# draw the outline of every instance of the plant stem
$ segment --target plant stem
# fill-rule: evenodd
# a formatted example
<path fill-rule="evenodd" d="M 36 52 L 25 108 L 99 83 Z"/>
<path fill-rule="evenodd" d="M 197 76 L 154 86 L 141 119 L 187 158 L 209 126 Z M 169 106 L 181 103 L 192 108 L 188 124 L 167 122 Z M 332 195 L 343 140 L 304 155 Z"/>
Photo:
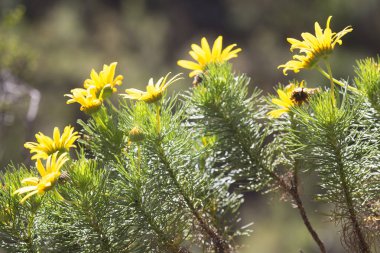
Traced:
<path fill-rule="evenodd" d="M 289 186 L 284 180 L 283 178 L 278 175 L 274 172 L 266 169 L 262 166 L 267 173 L 274 179 L 283 190 L 290 195 L 295 202 L 298 210 L 299 210 L 300 215 L 308 231 L 319 248 L 321 252 L 321 253 L 325 253 L 327 252 L 325 248 L 324 244 L 317 233 L 314 229 L 310 222 L 308 217 L 298 190 L 298 176 L 295 174 L 293 174 L 293 186 Z"/>
<path fill-rule="evenodd" d="M 353 200 L 349 187 L 344 169 L 344 165 L 342 161 L 342 156 L 339 149 L 338 148 L 335 140 L 331 143 L 335 151 L 336 161 L 337 162 L 339 178 L 341 182 L 343 190 L 344 198 L 345 201 L 348 209 L 349 214 L 349 218 L 352 224 L 354 232 L 356 236 L 358 241 L 359 247 L 361 253 L 370 253 L 370 249 L 365 239 L 363 232 L 360 227 L 355 209 L 353 202 Z"/>
<path fill-rule="evenodd" d="M 137 143 L 137 159 L 136 163 L 139 174 L 140 176 L 141 170 L 141 147 L 140 143 Z"/>
<path fill-rule="evenodd" d="M 147 212 L 146 212 L 141 203 L 141 201 L 137 200 L 135 205 L 136 207 L 140 212 L 144 218 L 144 219 L 152 229 L 157 235 L 159 240 L 163 243 L 163 245 L 169 252 L 176 253 L 191 253 L 189 250 L 185 248 L 175 244 L 171 243 L 171 241 L 160 228 L 156 223 L 151 215 Z"/>
<path fill-rule="evenodd" d="M 175 175 L 174 171 L 171 167 L 169 162 L 162 147 L 162 143 L 160 137 L 161 133 L 160 132 L 160 110 L 161 106 L 160 104 L 156 104 L 157 107 L 156 114 L 157 140 L 157 146 L 159 146 L 158 155 L 161 161 L 168 173 L 175 186 L 193 215 L 199 223 L 200 227 L 204 230 L 214 243 L 216 253 L 223 253 L 232 252 L 231 246 L 228 243 L 228 242 L 221 237 L 214 228 L 211 228 L 209 224 L 202 218 L 202 216 L 196 208 L 194 203 L 192 203 L 191 199 L 185 192 L 185 191 Z"/>
<path fill-rule="evenodd" d="M 96 213 L 94 213 L 92 208 L 88 209 L 87 206 L 84 206 L 84 213 L 85 213 L 87 217 L 86 217 L 88 222 L 91 227 L 95 232 L 97 234 L 102 252 L 112 252 L 112 248 L 110 244 L 108 236 L 105 234 L 101 226 L 101 224 L 99 224 L 98 217 Z"/>
<path fill-rule="evenodd" d="M 44 198 L 44 196 L 42 196 L 41 199 L 36 200 L 36 202 L 32 202 L 32 206 L 30 212 L 30 216 L 28 217 L 27 230 L 27 238 L 25 238 L 25 241 L 27 245 L 29 251 L 27 252 L 37 252 L 39 251 L 35 248 L 34 241 L 35 234 L 34 231 L 34 223 L 36 215 L 39 209 Z"/>
<path fill-rule="evenodd" d="M 335 96 L 335 88 L 333 78 L 332 72 L 330 64 L 328 60 L 325 60 L 325 64 L 327 69 L 330 82 L 331 86 L 330 89 L 331 95 L 331 99 L 332 103 L 335 107 L 336 103 Z"/>
<path fill-rule="evenodd" d="M 157 132 L 159 135 L 161 130 L 160 123 L 161 125 L 160 120 L 160 113 L 161 105 L 157 103 L 156 106 L 156 124 Z"/>
<path fill-rule="evenodd" d="M 26 242 L 28 246 L 28 250 L 31 252 L 35 252 L 33 238 L 33 229 L 35 214 L 36 210 L 32 210 L 32 212 L 28 220 L 27 231 L 27 235 Z"/>
<path fill-rule="evenodd" d="M 106 124 L 103 122 L 102 117 L 103 109 L 105 108 L 100 108 L 100 110 L 92 114 L 91 115 L 94 120 L 95 120 L 96 124 L 102 128 L 102 129 L 106 131 L 107 129 L 108 131 Z"/>
<path fill-rule="evenodd" d="M 113 102 L 107 99 L 106 102 L 114 112 L 118 113 L 119 112 L 119 108 L 118 110 L 113 103 L 111 103 Z"/>
<path fill-rule="evenodd" d="M 191 199 L 185 192 L 185 191 L 178 180 L 175 174 L 173 169 L 172 169 L 168 160 L 164 153 L 164 151 L 161 146 L 158 154 L 162 164 L 163 164 L 179 193 L 184 200 L 187 206 L 190 210 L 193 216 L 195 217 L 203 231 L 209 236 L 213 243 L 215 248 L 215 253 L 225 253 L 232 252 L 232 248 L 228 242 L 220 235 L 218 233 L 214 228 L 209 225 L 207 221 L 203 218 L 200 212 L 196 209 L 195 205 L 191 200 Z"/>
<path fill-rule="evenodd" d="M 307 215 L 301 198 L 299 192 L 298 188 L 299 184 L 298 179 L 298 175 L 300 168 L 301 163 L 299 159 L 295 158 L 293 166 L 292 184 L 288 190 L 293 199 L 294 200 L 301 217 L 305 225 L 313 239 L 316 243 L 320 249 L 321 253 L 325 253 L 327 252 L 323 242 L 322 241 L 312 226 Z M 297 130 L 297 126 L 294 120 L 294 116 L 292 113 L 290 116 L 291 128 L 295 131 Z"/>
<path fill-rule="evenodd" d="M 298 174 L 299 160 L 296 159 L 294 165 L 293 184 L 290 190 L 290 192 L 296 204 L 300 214 L 306 227 L 311 235 L 313 239 L 317 244 L 320 249 L 321 253 L 325 253 L 327 252 L 323 243 L 314 229 L 311 224 L 306 213 L 302 200 L 299 194 L 298 187 Z"/>
<path fill-rule="evenodd" d="M 267 168 L 261 161 L 261 160 L 254 156 L 250 151 L 249 144 L 247 145 L 239 131 L 233 124 L 229 124 L 231 129 L 236 137 L 238 142 L 241 146 L 243 151 L 249 158 L 252 162 L 252 164 L 255 164 L 263 169 L 265 173 L 271 177 L 282 189 L 292 197 L 296 204 L 302 219 L 306 227 L 314 240 L 320 249 L 322 253 L 326 253 L 325 247 L 323 243 L 316 232 L 313 228 L 308 218 L 298 191 L 298 177 L 297 173 L 293 173 L 293 181 L 294 185 L 293 187 L 288 185 L 281 176 L 278 175 L 273 171 Z M 296 166 L 295 171 L 299 170 Z"/>
<path fill-rule="evenodd" d="M 347 88 L 347 89 L 353 92 L 358 93 L 359 91 L 354 87 L 347 85 L 346 85 L 342 82 L 334 78 L 332 78 L 333 82 L 338 85 L 344 88 L 348 87 Z M 321 67 L 317 66 L 314 67 L 325 77 L 329 79 L 330 79 L 330 78 L 329 74 L 324 71 Z"/>

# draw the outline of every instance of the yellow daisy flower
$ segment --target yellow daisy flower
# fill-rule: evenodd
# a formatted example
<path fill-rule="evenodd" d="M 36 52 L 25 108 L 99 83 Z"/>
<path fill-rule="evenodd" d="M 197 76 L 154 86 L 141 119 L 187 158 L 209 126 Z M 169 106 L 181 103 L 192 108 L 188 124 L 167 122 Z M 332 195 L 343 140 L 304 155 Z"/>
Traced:
<path fill-rule="evenodd" d="M 189 75 L 189 77 L 193 77 L 199 73 L 203 73 L 205 69 L 209 63 L 221 63 L 229 60 L 238 56 L 236 54 L 242 50 L 240 48 L 232 49 L 238 45 L 232 44 L 228 46 L 222 50 L 222 43 L 223 37 L 219 36 L 215 41 L 211 50 L 207 40 L 203 37 L 201 40 L 201 46 L 194 44 L 191 45 L 192 50 L 189 53 L 190 55 L 196 62 L 185 60 L 180 60 L 176 63 L 180 66 L 187 69 L 193 70 Z"/>
<path fill-rule="evenodd" d="M 65 103 L 69 104 L 77 102 L 81 105 L 80 110 L 86 112 L 84 113 L 90 114 L 96 112 L 101 107 L 102 103 L 103 100 L 97 97 L 96 93 L 96 89 L 95 85 L 90 87 L 86 89 L 80 88 L 78 88 L 71 90 L 72 94 L 65 94 L 64 96 L 71 98 Z"/>
<path fill-rule="evenodd" d="M 115 74 L 115 70 L 118 62 L 114 62 L 109 65 L 105 65 L 103 66 L 103 70 L 99 72 L 99 75 L 93 68 L 90 75 L 90 79 L 86 79 L 84 82 L 84 88 L 89 89 L 87 88 L 94 87 L 95 87 L 95 92 L 98 97 L 103 99 L 107 97 L 117 90 L 116 86 L 120 86 L 122 84 L 123 76 L 119 75 L 115 78 L 114 79 Z"/>
<path fill-rule="evenodd" d="M 73 144 L 79 137 L 78 132 L 74 132 L 74 128 L 70 126 L 66 126 L 61 136 L 60 131 L 56 126 L 53 132 L 53 139 L 47 136 L 40 132 L 35 135 L 37 142 L 28 142 L 24 144 L 24 148 L 30 149 L 30 153 L 35 153 L 32 158 L 32 160 L 37 159 L 46 159 L 52 154 L 56 152 L 68 152 L 71 147 L 77 147 Z"/>
<path fill-rule="evenodd" d="M 42 178 L 35 177 L 31 177 L 23 179 L 21 183 L 27 186 L 21 188 L 15 191 L 14 194 L 20 194 L 29 193 L 25 196 L 24 196 L 20 202 L 21 203 L 25 202 L 26 200 L 37 193 L 42 195 L 47 191 L 53 188 L 55 184 L 59 178 L 60 174 L 61 174 L 60 169 L 68 159 L 67 157 L 67 153 L 61 154 L 57 160 L 58 151 L 51 156 L 48 157 L 46 161 L 46 166 L 45 168 L 40 159 L 38 159 L 36 163 L 36 167 L 41 177 Z"/>
<path fill-rule="evenodd" d="M 125 98 L 127 98 L 146 102 L 147 103 L 153 103 L 161 99 L 164 91 L 173 83 L 181 79 L 183 79 L 178 77 L 182 74 L 178 74 L 173 77 L 169 80 L 167 82 L 167 79 L 170 74 L 170 72 L 164 77 L 162 77 L 154 84 L 153 78 L 150 78 L 148 85 L 146 87 L 146 92 L 137 89 L 131 88 L 133 89 L 126 89 L 126 94 L 120 94 Z"/>
<path fill-rule="evenodd" d="M 333 32 L 330 28 L 330 23 L 332 16 L 327 19 L 326 27 L 323 31 L 318 23 L 319 22 L 315 22 L 315 36 L 312 34 L 306 32 L 301 34 L 303 41 L 298 40 L 293 38 L 288 38 L 287 40 L 291 45 L 290 51 L 293 52 L 294 49 L 298 49 L 300 54 L 293 55 L 293 59 L 284 64 L 279 66 L 278 68 L 283 68 L 283 72 L 286 76 L 288 70 L 292 70 L 296 73 L 305 68 L 305 69 L 312 68 L 321 58 L 325 58 L 332 53 L 336 44 L 342 45 L 342 37 L 353 30 L 351 26 L 347 26 L 341 31 L 337 33 Z"/>
<path fill-rule="evenodd" d="M 302 82 L 298 85 L 291 83 L 282 89 L 277 89 L 278 98 L 274 98 L 270 101 L 274 104 L 280 107 L 279 109 L 276 109 L 269 112 L 268 115 L 273 118 L 279 118 L 282 114 L 287 113 L 290 109 L 292 107 L 297 104 L 298 104 L 293 98 L 294 91 L 298 88 L 303 88 L 304 86 L 304 82 Z"/>

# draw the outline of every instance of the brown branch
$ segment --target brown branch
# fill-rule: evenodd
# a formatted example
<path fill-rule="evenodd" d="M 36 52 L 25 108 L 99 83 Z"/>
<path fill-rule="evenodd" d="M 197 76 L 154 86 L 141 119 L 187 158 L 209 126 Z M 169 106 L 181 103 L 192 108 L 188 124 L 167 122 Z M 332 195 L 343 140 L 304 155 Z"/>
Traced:
<path fill-rule="evenodd" d="M 232 252 L 232 248 L 230 244 L 211 226 L 208 223 L 202 216 L 200 212 L 196 209 L 190 198 L 184 191 L 181 185 L 178 181 L 166 157 L 162 148 L 160 148 L 159 152 L 159 156 L 161 161 L 177 189 L 179 193 L 184 200 L 187 206 L 190 210 L 192 214 L 198 222 L 202 230 L 209 236 L 213 243 L 216 253 L 228 253 Z"/>
<path fill-rule="evenodd" d="M 299 194 L 298 187 L 298 178 L 297 173 L 294 173 L 293 176 L 292 180 L 293 184 L 294 185 L 290 186 L 285 182 L 283 178 L 282 178 L 272 171 L 266 170 L 269 174 L 278 184 L 285 192 L 291 196 L 295 203 L 302 219 L 308 231 L 318 246 L 321 252 L 321 253 L 325 253 L 327 252 L 325 248 L 324 244 L 311 224 L 306 213 L 304 206 Z"/>

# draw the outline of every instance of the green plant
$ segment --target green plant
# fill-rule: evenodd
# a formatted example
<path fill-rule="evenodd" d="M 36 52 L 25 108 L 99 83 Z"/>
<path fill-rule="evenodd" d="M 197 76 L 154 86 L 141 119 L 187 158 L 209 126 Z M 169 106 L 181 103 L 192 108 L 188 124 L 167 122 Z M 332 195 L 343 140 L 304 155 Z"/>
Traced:
<path fill-rule="evenodd" d="M 89 115 L 88 121 L 79 121 L 82 128 L 75 155 L 68 154 L 79 134 L 68 127 L 62 134 L 56 129 L 52 138 L 37 134 L 37 142 L 25 146 L 34 152 L 40 178 L 34 176 L 34 169 L 11 165 L 3 177 L 3 186 L 0 192 L 1 203 L 0 236 L 1 246 L 13 252 L 216 252 L 236 252 L 241 245 L 241 237 L 251 233 L 247 225 L 240 222 L 240 207 L 244 200 L 243 191 L 280 192 L 296 207 L 308 232 L 321 252 L 327 252 L 327 248 L 310 221 L 299 189 L 305 174 L 317 173 L 321 192 L 315 197 L 333 206 L 329 217 L 341 225 L 343 245 L 351 252 L 376 252 L 379 247 L 379 132 L 378 114 L 373 97 L 379 83 L 373 75 L 375 62 L 371 60 L 359 63 L 356 80 L 359 89 L 333 78 L 330 65 L 326 63 L 328 74 L 315 64 L 325 60 L 348 29 L 338 36 L 330 33 L 329 20 L 324 34 L 316 28 L 316 39 L 325 35 L 322 43 L 334 43 L 326 52 L 313 53 L 313 64 L 306 68 L 316 68 L 330 80 L 330 89 L 308 88 L 305 81 L 293 81 L 287 86 L 280 86 L 277 91 L 278 96 L 263 96 L 260 90 L 249 91 L 249 78 L 243 74 L 236 74 L 227 60 L 236 56 L 240 49 L 233 49 L 236 45 L 222 49 L 222 37 L 218 37 L 211 48 L 204 37 L 200 46 L 193 45 L 190 54 L 198 63 L 180 60 L 179 64 L 194 71 L 189 74 L 195 77 L 194 86 L 182 95 L 167 96 L 166 89 L 180 79 L 180 74 L 169 79 L 169 74 L 155 82 L 151 78 L 145 91 L 129 89 L 113 103 L 109 98 L 121 84 L 122 76 L 115 77 L 116 62 L 105 66 L 99 73 L 92 71 L 83 88 L 72 89 L 68 103 L 80 103 L 82 111 Z M 321 50 L 320 45 L 315 45 L 308 50 Z M 19 196 L 28 192 L 21 201 Z"/>

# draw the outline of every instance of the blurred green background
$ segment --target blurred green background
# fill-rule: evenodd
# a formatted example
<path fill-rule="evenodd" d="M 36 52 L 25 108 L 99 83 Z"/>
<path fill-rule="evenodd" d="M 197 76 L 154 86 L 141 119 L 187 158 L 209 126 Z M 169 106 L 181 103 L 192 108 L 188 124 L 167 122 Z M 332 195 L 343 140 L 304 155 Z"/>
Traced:
<path fill-rule="evenodd" d="M 29 157 L 23 146 L 23 142 L 34 140 L 34 134 L 39 131 L 51 136 L 54 126 L 63 127 L 68 124 L 76 125 L 76 119 L 87 117 L 79 111 L 79 105 L 67 105 L 63 95 L 76 87 L 80 87 L 92 69 L 101 70 L 103 64 L 118 61 L 117 73 L 124 75 L 125 79 L 121 90 L 132 87 L 143 89 L 150 77 L 158 78 L 170 71 L 175 73 L 184 72 L 187 78 L 188 71 L 176 66 L 177 59 L 189 59 L 188 53 L 191 43 L 200 43 L 201 37 L 206 36 L 211 43 L 218 35 L 224 35 L 224 44 L 236 43 L 244 50 L 232 61 L 237 72 L 247 73 L 252 79 L 252 86 L 258 86 L 266 92 L 273 92 L 273 86 L 280 82 L 286 84 L 287 80 L 307 78 L 309 86 L 324 85 L 326 81 L 312 71 L 304 71 L 297 75 L 290 74 L 286 78 L 277 67 L 291 58 L 286 37 L 299 38 L 301 32 L 314 32 L 314 22 L 318 21 L 324 29 L 328 15 L 334 16 L 331 23 L 332 31 L 338 31 L 351 24 L 355 30 L 343 38 L 343 45 L 337 49 L 332 58 L 334 75 L 339 78 L 352 78 L 355 59 L 377 55 L 380 50 L 380 0 L 374 0 L 285 0 L 281 1 L 271 0 L 175 0 L 48 0 L 0 0 L 0 69 L 1 73 L 0 96 L 0 168 L 11 162 L 27 162 Z M 246 246 L 241 252 L 279 253 L 288 252 L 317 252 L 316 248 L 298 216 L 297 210 L 288 203 L 279 201 L 280 196 L 272 195 L 249 194 L 242 210 L 243 222 L 254 221 L 252 236 L 245 241 Z M 318 203 L 306 201 L 314 223 L 331 252 L 344 252 L 339 242 L 338 229 L 330 223 L 324 214 L 329 208 Z M 170 88 L 178 92 L 191 86 L 192 80 L 186 78 Z M 305 186 L 314 184 L 304 183 L 304 199 L 309 199 L 319 189 Z M 33 113 L 29 103 L 39 103 L 39 110 Z M 316 182 L 315 176 L 307 175 L 306 182 Z"/>

